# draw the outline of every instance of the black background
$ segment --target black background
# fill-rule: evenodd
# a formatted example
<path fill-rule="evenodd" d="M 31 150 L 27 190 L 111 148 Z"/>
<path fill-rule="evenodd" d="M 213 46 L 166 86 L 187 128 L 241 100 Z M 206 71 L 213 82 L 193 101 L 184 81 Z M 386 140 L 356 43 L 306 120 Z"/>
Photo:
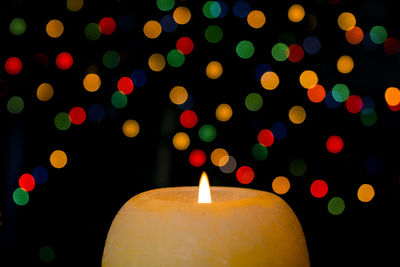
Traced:
<path fill-rule="evenodd" d="M 178 5 L 190 7 L 192 20 L 172 33 L 163 33 L 155 40 L 146 40 L 141 29 L 149 19 L 159 20 L 166 13 L 158 10 L 155 1 L 122 1 L 86 1 L 82 10 L 76 13 L 67 11 L 64 1 L 10 1 L 0 5 L 0 64 L 11 56 L 19 56 L 24 64 L 23 71 L 14 78 L 0 68 L 1 174 L 1 266 L 33 266 L 48 265 L 99 266 L 108 229 L 119 208 L 135 194 L 158 187 L 196 185 L 202 171 L 207 170 L 211 185 L 236 186 L 272 191 L 271 184 L 275 176 L 283 175 L 289 178 L 292 187 L 282 198 L 289 203 L 301 222 L 307 241 L 312 266 L 373 266 L 398 265 L 399 212 L 399 116 L 386 107 L 383 91 L 390 86 L 398 86 L 399 56 L 386 55 L 381 44 L 376 50 L 366 50 L 363 45 L 353 46 L 348 44 L 337 24 L 337 16 L 344 11 L 354 12 L 359 26 L 366 32 L 374 25 L 384 25 L 390 36 L 400 36 L 394 1 L 302 1 L 307 13 L 317 17 L 318 25 L 314 31 L 307 30 L 307 20 L 297 24 L 287 21 L 287 10 L 292 3 L 288 1 L 250 2 L 252 8 L 263 10 L 267 18 L 265 26 L 258 30 L 250 28 L 245 20 L 233 16 L 232 3 L 227 1 L 230 10 L 225 18 L 209 20 L 202 13 L 202 4 L 194 1 L 176 1 Z M 329 109 L 323 103 L 315 104 L 308 101 L 305 90 L 298 83 L 299 74 L 306 69 L 313 69 L 319 76 L 319 81 L 327 89 L 340 82 L 348 85 L 353 94 L 374 97 L 378 119 L 373 127 L 362 126 L 359 114 L 350 114 L 343 105 L 336 109 Z M 197 148 L 203 149 L 208 156 L 217 147 L 223 147 L 236 158 L 238 165 L 250 165 L 257 175 L 249 186 L 238 183 L 234 174 L 224 174 L 208 160 L 202 168 L 192 167 L 187 160 L 190 150 Z M 300 45 L 306 36 L 318 36 L 323 47 L 317 55 L 307 55 L 300 63 L 278 62 L 271 57 L 270 50 L 284 31 L 292 33 Z M 147 59 L 153 53 L 166 54 L 175 47 L 176 39 L 186 35 L 193 39 L 195 47 L 181 68 L 166 67 L 161 73 L 152 72 L 147 65 Z M 73 126 L 65 132 L 56 129 L 53 122 L 55 114 L 62 111 L 68 112 L 74 105 L 87 109 L 93 103 L 103 104 L 107 116 L 101 123 L 86 120 L 83 125 Z M 83 28 L 90 22 L 99 22 L 102 17 L 111 16 L 116 20 L 124 14 L 133 15 L 136 25 L 131 32 L 125 33 L 118 30 L 111 36 L 102 36 L 96 41 L 86 40 Z M 264 161 L 258 162 L 251 157 L 251 148 L 257 141 L 257 133 L 278 120 L 287 124 L 288 134 L 284 140 L 278 141 L 268 150 L 270 156 Z M 29 193 L 31 201 L 25 206 L 17 206 L 12 199 L 12 193 L 18 185 L 18 177 L 39 165 L 46 166 L 50 179 Z M 147 76 L 146 86 L 135 89 L 128 99 L 128 107 L 116 110 L 109 101 L 120 76 L 129 76 L 133 69 L 143 69 Z M 199 117 L 199 122 L 194 129 L 185 129 L 179 124 L 180 109 L 168 99 L 169 90 L 176 85 L 183 85 L 194 98 L 193 109 Z M 280 77 L 279 87 L 273 91 L 264 90 L 254 75 L 254 68 L 261 63 L 268 63 Z M 98 65 L 102 88 L 96 93 L 87 93 L 81 86 L 86 70 L 92 64 Z M 240 59 L 235 52 L 235 45 L 241 40 L 251 40 L 257 50 L 250 60 Z M 35 98 L 36 87 L 45 80 L 56 89 L 52 101 L 42 103 Z M 346 143 L 343 151 L 336 156 L 325 150 L 326 138 L 334 134 L 340 135 Z M 45 32 L 45 25 L 52 18 L 60 19 L 66 29 L 59 39 L 50 39 Z M 225 33 L 219 44 L 209 44 L 204 37 L 204 29 L 211 24 L 220 25 Z M 355 62 L 355 69 L 348 75 L 337 73 L 335 60 L 344 54 L 351 55 Z M 219 80 L 208 80 L 204 73 L 207 62 L 218 59 L 224 67 L 224 73 Z M 263 95 L 264 104 L 261 110 L 252 113 L 245 108 L 244 99 L 251 91 Z M 307 120 L 301 125 L 291 124 L 286 113 L 294 105 L 301 105 L 307 110 Z M 51 167 L 47 158 L 56 149 L 63 149 L 69 157 L 65 168 L 58 170 Z M 215 108 L 221 103 L 230 103 L 235 114 L 229 122 L 221 123 L 214 118 Z M 63 72 L 55 67 L 55 56 L 62 51 L 68 51 L 74 56 L 74 66 Z M 176 151 L 171 142 L 174 133 L 186 131 L 192 140 L 187 151 Z M 328 195 L 321 199 L 313 198 L 309 189 L 314 179 L 324 179 L 329 185 Z M 357 189 L 364 182 L 374 186 L 377 195 L 370 203 L 362 203 L 357 198 Z M 102 55 L 109 49 L 118 51 L 122 59 L 117 69 L 108 69 L 102 65 Z M 217 137 L 212 143 L 204 143 L 198 138 L 197 131 L 206 122 L 217 128 Z M 126 119 L 136 119 L 141 126 L 139 135 L 132 139 L 126 138 L 120 129 Z M 6 108 L 7 100 L 15 94 L 24 98 L 25 108 L 20 115 L 11 115 Z M 13 17 L 23 17 L 29 27 L 23 36 L 14 36 L 7 30 Z M 345 212 L 337 216 L 328 213 L 327 202 L 334 196 L 341 196 L 346 204 Z M 303 158 L 307 164 L 307 172 L 301 177 L 291 176 L 288 166 L 293 158 Z M 366 173 L 366 162 L 371 156 L 382 160 L 382 170 L 377 176 Z M 51 263 L 43 263 L 37 253 L 45 244 L 55 251 L 55 260 Z M 42 66 L 35 58 L 35 53 L 45 53 L 49 58 L 49 66 Z"/>

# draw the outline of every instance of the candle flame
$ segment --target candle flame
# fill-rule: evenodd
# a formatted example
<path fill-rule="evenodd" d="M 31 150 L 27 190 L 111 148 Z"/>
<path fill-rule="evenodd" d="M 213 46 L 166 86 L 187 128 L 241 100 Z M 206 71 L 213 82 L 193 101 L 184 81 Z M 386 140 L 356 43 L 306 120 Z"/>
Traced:
<path fill-rule="evenodd" d="M 198 203 L 211 203 L 211 195 L 209 182 L 208 177 L 205 171 L 204 170 L 201 176 L 199 184 Z"/>

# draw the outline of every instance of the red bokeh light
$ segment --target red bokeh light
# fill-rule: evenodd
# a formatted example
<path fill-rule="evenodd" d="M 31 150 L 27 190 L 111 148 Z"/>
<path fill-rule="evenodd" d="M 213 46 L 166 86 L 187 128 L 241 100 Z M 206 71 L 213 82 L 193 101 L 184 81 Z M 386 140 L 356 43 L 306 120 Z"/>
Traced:
<path fill-rule="evenodd" d="M 361 97 L 356 95 L 352 95 L 348 97 L 345 104 L 346 104 L 346 107 L 349 112 L 354 114 L 356 113 L 358 113 L 362 110 L 363 104 Z"/>
<path fill-rule="evenodd" d="M 189 157 L 189 161 L 192 166 L 196 167 L 200 167 L 205 164 L 206 159 L 206 155 L 204 151 L 199 149 L 195 149 L 190 153 Z"/>
<path fill-rule="evenodd" d="M 325 196 L 327 194 L 328 190 L 328 186 L 326 182 L 322 180 L 315 180 L 311 185 L 310 190 L 311 194 L 315 197 L 317 198 L 321 198 Z"/>
<path fill-rule="evenodd" d="M 63 70 L 67 70 L 67 69 L 71 68 L 71 67 L 73 63 L 73 59 L 72 55 L 66 52 L 61 52 L 56 58 L 56 65 L 59 69 Z"/>
<path fill-rule="evenodd" d="M 191 110 L 186 110 L 181 114 L 180 119 L 180 121 L 183 127 L 188 128 L 192 128 L 197 124 L 198 120 L 198 118 L 195 112 Z"/>
<path fill-rule="evenodd" d="M 5 69 L 8 74 L 13 75 L 17 75 L 22 70 L 23 66 L 22 61 L 17 57 L 11 57 L 7 59 L 5 63 Z"/>
<path fill-rule="evenodd" d="M 85 121 L 86 117 L 86 113 L 84 109 L 80 107 L 74 107 L 70 110 L 69 115 L 69 117 L 72 124 L 76 125 L 80 125 L 81 124 Z"/>
<path fill-rule="evenodd" d="M 258 142 L 262 145 L 266 147 L 270 147 L 274 142 L 274 137 L 273 133 L 270 130 L 266 129 L 262 129 L 258 134 L 257 139 L 258 137 Z"/>
<path fill-rule="evenodd" d="M 388 105 L 388 108 L 392 111 L 399 111 L 400 109 L 400 104 L 396 105 L 398 106 L 392 106 Z"/>
<path fill-rule="evenodd" d="M 304 55 L 304 51 L 302 47 L 300 45 L 296 44 L 293 44 L 288 47 L 290 52 L 289 55 L 288 60 L 295 63 L 299 62 L 303 59 Z"/>
<path fill-rule="evenodd" d="M 182 54 L 187 55 L 192 52 L 194 48 L 194 44 L 191 38 L 187 37 L 182 37 L 177 41 L 176 45 L 176 49 L 182 53 Z"/>
<path fill-rule="evenodd" d="M 236 172 L 236 177 L 239 182 L 243 184 L 248 184 L 252 182 L 254 178 L 255 175 L 253 170 L 251 167 L 247 166 L 241 166 Z"/>
<path fill-rule="evenodd" d="M 329 137 L 326 143 L 326 147 L 329 152 L 335 154 L 336 154 L 342 151 L 343 147 L 344 147 L 344 143 L 341 137 L 339 136 L 333 135 Z"/>
<path fill-rule="evenodd" d="M 116 28 L 116 24 L 113 18 L 109 17 L 105 17 L 100 20 L 99 25 L 100 32 L 105 35 L 112 35 Z"/>
<path fill-rule="evenodd" d="M 118 90 L 122 93 L 126 95 L 128 95 L 133 91 L 134 87 L 134 85 L 132 81 L 129 77 L 121 77 L 118 82 L 117 85 Z"/>
<path fill-rule="evenodd" d="M 387 54 L 391 55 L 395 55 L 399 53 L 400 51 L 400 40 L 395 37 L 388 37 L 384 43 L 384 50 Z"/>
<path fill-rule="evenodd" d="M 20 188 L 28 192 L 33 190 L 35 186 L 35 181 L 32 175 L 30 174 L 24 174 L 20 176 L 19 180 L 19 184 Z"/>

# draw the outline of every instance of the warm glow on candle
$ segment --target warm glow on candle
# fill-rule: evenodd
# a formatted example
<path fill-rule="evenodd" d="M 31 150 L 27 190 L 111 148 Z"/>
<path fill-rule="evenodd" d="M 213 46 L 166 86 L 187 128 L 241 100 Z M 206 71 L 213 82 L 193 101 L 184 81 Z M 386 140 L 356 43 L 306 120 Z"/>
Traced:
<path fill-rule="evenodd" d="M 200 179 L 199 188 L 198 199 L 198 203 L 211 203 L 211 195 L 209 182 L 208 177 L 205 171 L 203 171 L 203 172 Z"/>

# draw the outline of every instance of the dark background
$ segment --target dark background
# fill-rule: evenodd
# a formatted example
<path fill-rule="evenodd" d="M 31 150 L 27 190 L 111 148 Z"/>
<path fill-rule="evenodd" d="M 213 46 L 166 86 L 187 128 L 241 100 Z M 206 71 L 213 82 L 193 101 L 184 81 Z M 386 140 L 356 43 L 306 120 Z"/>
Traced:
<path fill-rule="evenodd" d="M 211 185 L 248 187 L 272 192 L 271 183 L 276 176 L 283 175 L 289 178 L 291 185 L 289 192 L 282 197 L 293 209 L 301 222 L 307 241 L 312 266 L 373 266 L 398 265 L 399 237 L 399 115 L 387 108 L 384 98 L 385 88 L 398 85 L 399 55 L 386 55 L 381 44 L 376 50 L 365 49 L 362 44 L 354 46 L 348 44 L 337 24 L 337 16 L 344 11 L 352 12 L 357 17 L 357 24 L 366 32 L 375 25 L 384 25 L 390 36 L 399 36 L 395 1 L 301 1 L 307 13 L 317 17 L 318 25 L 314 31 L 307 31 L 307 19 L 297 25 L 288 21 L 287 10 L 292 3 L 288 1 L 250 2 L 252 8 L 263 10 L 268 20 L 262 29 L 254 30 L 247 25 L 246 20 L 235 17 L 232 11 L 233 3 L 227 2 L 230 9 L 225 18 L 209 20 L 202 13 L 202 4 L 194 1 L 176 1 L 177 5 L 190 7 L 192 20 L 171 33 L 163 33 L 155 40 L 146 40 L 141 29 L 149 19 L 159 20 L 167 12 L 158 11 L 155 1 L 122 1 L 87 1 L 80 12 L 69 12 L 65 7 L 65 1 L 9 1 L 0 4 L 0 64 L 11 56 L 19 56 L 24 64 L 23 72 L 13 77 L 0 68 L 1 204 L 0 208 L 1 266 L 44 266 L 48 265 L 99 266 L 106 235 L 113 218 L 123 204 L 135 194 L 158 187 L 196 185 L 202 171 L 207 170 Z M 343 103 L 338 109 L 329 109 L 323 103 L 311 104 L 297 80 L 304 69 L 313 69 L 319 76 L 319 81 L 327 90 L 339 82 L 347 84 L 353 94 L 373 97 L 379 119 L 373 127 L 362 126 L 359 114 L 349 114 Z M 233 174 L 224 174 L 208 160 L 200 169 L 190 166 L 187 155 L 195 148 L 203 149 L 208 156 L 217 147 L 223 147 L 237 159 L 238 166 L 249 165 L 255 170 L 255 180 L 249 185 L 241 185 Z M 300 63 L 278 62 L 271 57 L 270 50 L 283 32 L 292 32 L 300 46 L 306 36 L 316 36 L 321 40 L 322 50 L 316 55 L 306 55 Z M 176 39 L 186 35 L 193 39 L 195 47 L 181 68 L 166 67 L 161 73 L 154 73 L 147 66 L 147 57 L 156 52 L 165 55 L 175 47 Z M 68 112 L 74 105 L 86 109 L 94 102 L 106 108 L 106 117 L 100 122 L 86 121 L 65 131 L 57 130 L 52 120 L 59 111 Z M 116 31 L 112 36 L 100 36 L 98 41 L 88 41 L 84 35 L 84 27 L 90 22 L 99 22 L 105 15 L 117 19 L 126 14 L 133 16 L 136 25 L 131 32 Z M 257 141 L 257 133 L 277 121 L 285 122 L 288 132 L 287 138 L 272 145 L 267 160 L 259 162 L 251 157 L 251 148 Z M 20 175 L 29 172 L 38 165 L 45 166 L 49 173 L 49 180 L 29 193 L 30 201 L 26 206 L 18 206 L 11 200 Z M 109 101 L 120 76 L 129 76 L 134 69 L 145 70 L 148 82 L 128 96 L 128 106 L 121 110 L 115 109 Z M 185 129 L 179 124 L 180 109 L 169 101 L 169 92 L 174 85 L 183 85 L 193 97 L 194 104 L 191 108 L 200 118 L 194 129 Z M 261 63 L 268 63 L 280 77 L 279 87 L 273 91 L 263 90 L 254 74 L 254 68 Z M 98 65 L 102 88 L 96 93 L 87 93 L 81 86 L 86 70 L 92 64 Z M 63 21 L 65 32 L 60 38 L 51 41 L 45 32 L 45 24 L 54 17 Z M 257 50 L 250 60 L 240 59 L 235 52 L 235 45 L 241 40 L 251 40 Z M 50 82 L 56 90 L 53 99 L 45 103 L 38 101 L 35 95 L 37 86 L 44 81 Z M 210 45 L 204 38 L 204 29 L 211 24 L 220 25 L 224 31 L 223 41 Z M 343 54 L 351 55 L 356 63 L 353 72 L 345 76 L 336 71 L 336 60 Z M 301 125 L 293 125 L 286 116 L 292 105 L 301 105 L 307 110 L 307 120 Z M 251 91 L 263 95 L 264 104 L 261 110 L 252 113 L 245 108 L 244 99 Z M 205 67 L 210 60 L 219 60 L 224 67 L 224 73 L 219 80 L 209 80 L 205 75 Z M 345 143 L 343 151 L 337 155 L 329 154 L 325 147 L 326 138 L 334 134 L 340 135 Z M 62 51 L 68 51 L 74 56 L 74 66 L 63 72 L 55 67 L 55 56 Z M 60 170 L 51 167 L 48 157 L 56 149 L 63 149 L 68 156 L 68 165 Z M 186 131 L 191 139 L 191 146 L 185 151 L 176 151 L 171 142 L 174 133 Z M 314 179 L 324 179 L 329 185 L 328 195 L 321 199 L 313 198 L 309 189 Z M 370 203 L 362 203 L 357 198 L 357 189 L 364 182 L 374 186 L 377 195 Z M 124 136 L 120 128 L 126 119 L 136 119 L 140 125 L 140 134 L 132 140 Z M 207 122 L 217 128 L 217 137 L 212 143 L 204 143 L 198 137 L 198 128 Z M 214 119 L 215 108 L 221 103 L 230 103 L 234 115 L 229 122 L 223 123 Z M 6 108 L 7 100 L 15 94 L 24 98 L 25 108 L 20 115 L 11 115 Z M 116 69 L 107 69 L 102 63 L 103 53 L 111 49 L 120 52 L 121 62 Z M 327 202 L 334 196 L 341 196 L 347 204 L 344 212 L 336 217 L 327 211 Z M 15 17 L 24 17 L 28 29 L 23 36 L 14 36 L 8 31 L 9 23 Z M 289 165 L 293 158 L 305 159 L 308 169 L 304 176 L 296 177 L 290 174 Z M 366 163 L 370 157 L 380 158 L 383 169 L 376 175 L 367 174 Z M 48 264 L 39 259 L 39 248 L 50 246 L 55 254 L 55 260 Z M 35 60 L 36 53 L 45 53 L 49 59 L 48 67 Z"/>

